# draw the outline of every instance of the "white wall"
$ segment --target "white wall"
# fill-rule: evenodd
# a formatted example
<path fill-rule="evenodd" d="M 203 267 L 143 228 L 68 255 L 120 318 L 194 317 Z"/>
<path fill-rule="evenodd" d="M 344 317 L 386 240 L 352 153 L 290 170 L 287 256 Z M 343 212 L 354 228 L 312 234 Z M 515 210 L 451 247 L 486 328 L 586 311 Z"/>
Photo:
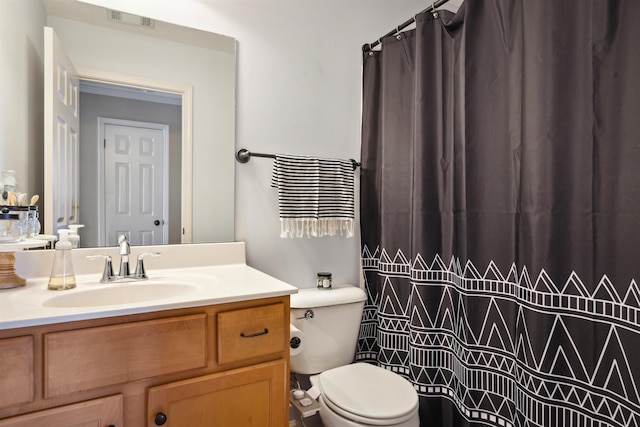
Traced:
<path fill-rule="evenodd" d="M 10 169 L 16 171 L 17 191 L 43 195 L 43 104 L 42 100 L 43 86 L 43 28 L 46 18 L 42 1 L 8 0 L 0 0 L 0 170 Z"/>
<path fill-rule="evenodd" d="M 90 0 L 90 2 L 133 13 L 235 37 L 238 41 L 238 86 L 236 147 L 264 153 L 284 153 L 360 159 L 361 45 L 372 41 L 430 5 L 423 0 L 184 0 L 178 2 L 159 2 L 155 0 Z M 358 283 L 360 279 L 359 268 L 359 233 L 353 240 L 342 237 L 306 239 L 280 239 L 276 191 L 269 186 L 272 160 L 255 158 L 246 164 L 236 164 L 236 239 L 247 242 L 247 260 L 250 265 L 299 287 L 314 287 L 316 271 L 333 271 L 334 283 Z"/>

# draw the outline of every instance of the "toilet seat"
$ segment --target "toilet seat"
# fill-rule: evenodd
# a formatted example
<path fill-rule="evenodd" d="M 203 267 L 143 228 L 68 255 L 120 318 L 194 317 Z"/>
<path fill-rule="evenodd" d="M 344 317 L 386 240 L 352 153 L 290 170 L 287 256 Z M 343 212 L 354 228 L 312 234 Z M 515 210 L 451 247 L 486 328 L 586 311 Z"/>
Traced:
<path fill-rule="evenodd" d="M 373 425 L 392 425 L 401 423 L 414 417 L 418 409 L 419 402 L 417 393 L 410 383 L 400 376 L 385 369 L 365 363 L 355 363 L 328 370 L 320 374 L 318 378 L 323 400 L 330 409 L 341 416 L 358 423 Z"/>

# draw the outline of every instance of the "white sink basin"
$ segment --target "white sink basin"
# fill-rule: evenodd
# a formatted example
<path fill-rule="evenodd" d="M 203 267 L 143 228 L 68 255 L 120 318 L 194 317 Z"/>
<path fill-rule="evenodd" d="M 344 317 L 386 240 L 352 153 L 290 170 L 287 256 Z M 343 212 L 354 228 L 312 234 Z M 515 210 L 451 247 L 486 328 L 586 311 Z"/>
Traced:
<path fill-rule="evenodd" d="M 118 309 L 128 307 L 163 304 L 203 299 L 208 299 L 220 293 L 219 279 L 211 275 L 179 273 L 158 275 L 147 280 L 118 280 L 108 283 L 98 283 L 94 276 L 90 279 L 77 275 L 77 287 L 69 290 L 52 291 L 47 289 L 46 280 L 32 286 L 18 290 L 12 295 L 11 299 L 14 303 L 47 309 L 61 310 L 68 309 L 84 311 L 100 307 Z"/>
<path fill-rule="evenodd" d="M 128 282 L 130 283 L 114 285 L 106 284 L 102 287 L 60 294 L 47 299 L 41 304 L 45 307 L 56 307 L 61 308 L 107 306 L 114 305 L 130 304 L 184 296 L 199 289 L 195 286 L 187 284 L 168 284 L 160 283 Z"/>

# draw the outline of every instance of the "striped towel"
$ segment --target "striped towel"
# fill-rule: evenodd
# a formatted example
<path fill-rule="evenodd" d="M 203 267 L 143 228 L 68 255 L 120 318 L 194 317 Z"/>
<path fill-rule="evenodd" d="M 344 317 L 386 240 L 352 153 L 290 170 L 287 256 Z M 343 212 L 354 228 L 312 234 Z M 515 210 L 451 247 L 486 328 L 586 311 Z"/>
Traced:
<path fill-rule="evenodd" d="M 281 223 L 281 237 L 311 237 L 332 236 L 339 232 L 347 237 L 354 237 L 354 177 L 352 161 L 347 160 L 325 159 L 314 157 L 283 155 L 276 154 L 272 177 L 271 186 L 278 189 L 279 205 L 279 212 Z"/>

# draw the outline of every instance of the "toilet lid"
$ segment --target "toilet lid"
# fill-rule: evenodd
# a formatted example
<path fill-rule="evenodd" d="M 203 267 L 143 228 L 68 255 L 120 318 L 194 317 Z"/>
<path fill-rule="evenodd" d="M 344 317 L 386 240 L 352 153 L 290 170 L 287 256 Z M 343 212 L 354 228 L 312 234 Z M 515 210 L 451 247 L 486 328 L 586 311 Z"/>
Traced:
<path fill-rule="evenodd" d="M 419 404 L 417 392 L 409 382 L 400 376 L 382 368 L 365 363 L 354 363 L 325 371 L 319 375 L 319 384 L 322 395 L 328 405 L 347 418 L 377 420 L 394 420 L 406 418 L 410 418 L 417 409 Z"/>

